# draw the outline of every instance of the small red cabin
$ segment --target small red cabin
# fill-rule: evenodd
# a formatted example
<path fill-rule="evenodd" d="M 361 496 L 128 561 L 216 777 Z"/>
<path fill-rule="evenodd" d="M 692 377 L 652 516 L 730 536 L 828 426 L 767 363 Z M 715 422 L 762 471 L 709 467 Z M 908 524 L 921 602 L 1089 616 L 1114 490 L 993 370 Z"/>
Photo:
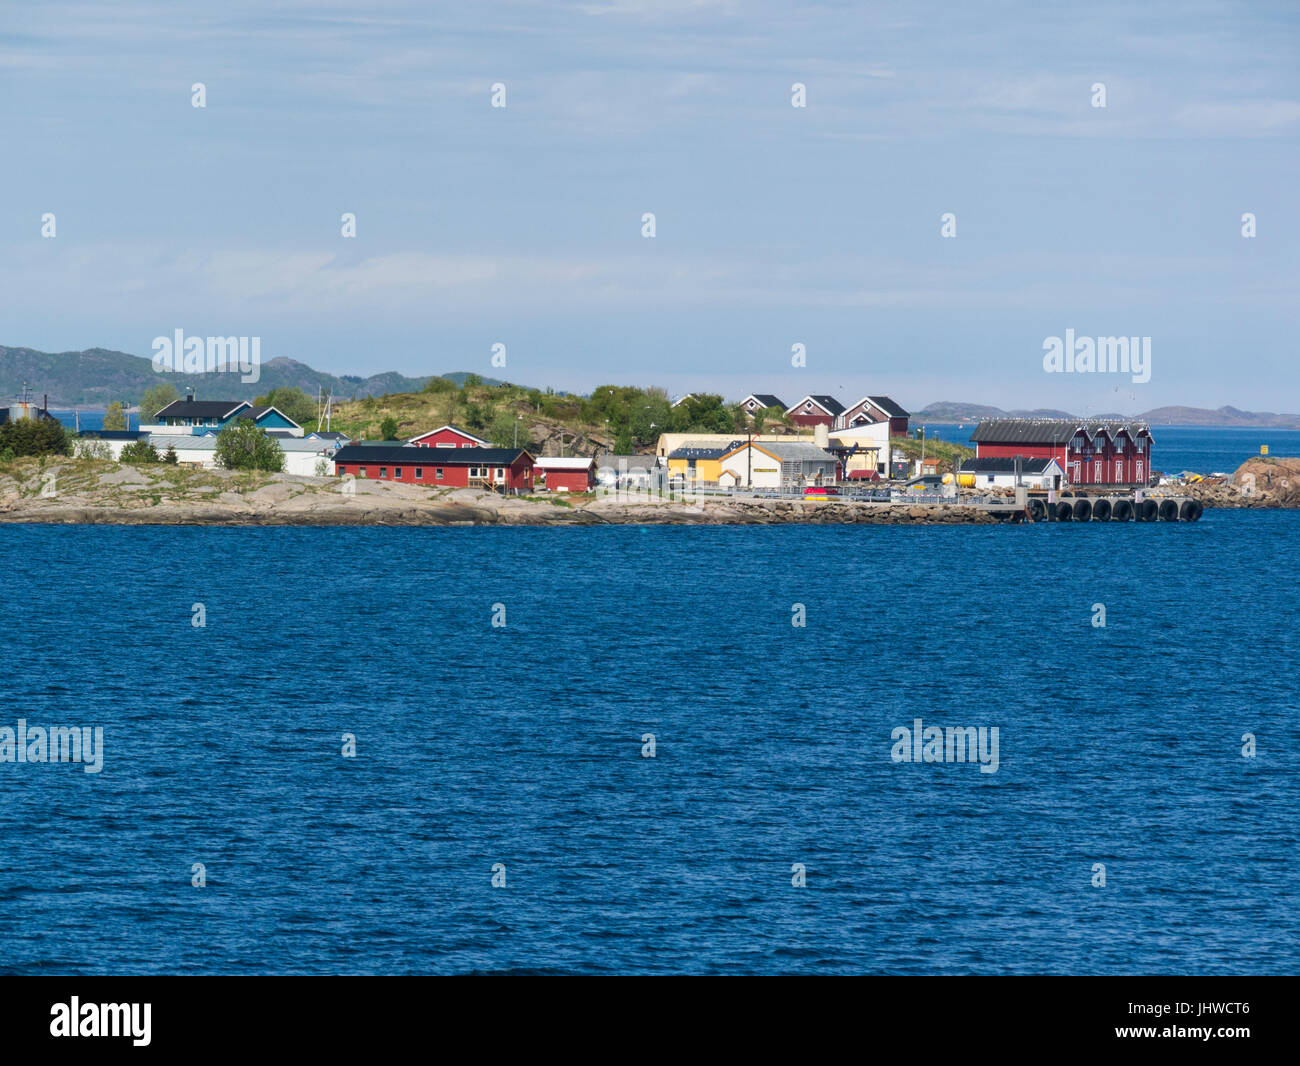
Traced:
<path fill-rule="evenodd" d="M 543 477 L 545 486 L 548 491 L 586 492 L 593 488 L 596 480 L 595 470 L 596 462 L 595 458 L 579 457 L 548 457 L 544 456 L 534 459 L 535 475 Z"/>

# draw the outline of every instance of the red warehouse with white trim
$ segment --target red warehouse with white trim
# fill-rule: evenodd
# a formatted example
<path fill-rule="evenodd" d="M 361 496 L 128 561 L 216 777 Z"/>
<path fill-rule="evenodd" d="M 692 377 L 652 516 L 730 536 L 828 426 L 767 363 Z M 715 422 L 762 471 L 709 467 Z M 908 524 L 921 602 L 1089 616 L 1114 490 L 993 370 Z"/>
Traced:
<path fill-rule="evenodd" d="M 1152 435 L 1148 424 L 1140 421 L 1080 421 L 1061 419 L 991 419 L 980 422 L 970 439 L 976 444 L 977 458 L 1055 458 L 1064 471 L 1066 484 L 1093 485 L 1146 485 L 1150 480 Z"/>

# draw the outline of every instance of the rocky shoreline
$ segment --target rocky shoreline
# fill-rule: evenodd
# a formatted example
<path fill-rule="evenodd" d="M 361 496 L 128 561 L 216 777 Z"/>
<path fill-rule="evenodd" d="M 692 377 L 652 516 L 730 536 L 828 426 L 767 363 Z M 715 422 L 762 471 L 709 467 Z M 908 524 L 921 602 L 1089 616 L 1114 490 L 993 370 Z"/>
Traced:
<path fill-rule="evenodd" d="M 931 525 L 997 524 L 998 518 L 959 502 L 934 505 L 884 504 L 826 500 L 743 500 L 702 497 L 694 501 L 620 498 L 615 496 L 519 498 L 466 489 L 442 489 L 380 481 L 344 483 L 335 478 L 182 469 L 164 465 L 131 466 L 91 460 L 22 460 L 0 468 L 0 523 L 148 525 L 313 526 L 588 526 L 610 524 L 740 525 L 801 523 L 816 524 Z M 1273 459 L 1245 463 L 1231 485 L 1191 485 L 1180 491 L 1212 507 L 1300 508 L 1300 460 Z"/>

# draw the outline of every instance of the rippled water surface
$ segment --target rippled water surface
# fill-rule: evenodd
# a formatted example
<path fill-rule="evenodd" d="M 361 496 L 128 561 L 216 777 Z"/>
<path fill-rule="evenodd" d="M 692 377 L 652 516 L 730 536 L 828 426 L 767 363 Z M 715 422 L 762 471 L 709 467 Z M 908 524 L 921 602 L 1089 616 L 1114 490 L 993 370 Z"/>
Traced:
<path fill-rule="evenodd" d="M 1196 525 L 510 529 L 143 528 L 0 526 L 0 632 L 6 724 L 102 726 L 104 770 L 0 762 L 0 969 L 9 972 L 993 972 L 1294 972 L 1300 964 L 1300 786 L 1296 683 L 1300 513 L 1211 511 Z M 893 763 L 891 731 L 919 718 L 926 724 L 999 727 L 999 766 Z M 805 864 L 807 887 L 792 887 L 792 864 Z M 1244 733 L 1255 734 L 1258 756 L 1242 757 Z M 356 734 L 356 758 L 340 755 L 347 732 Z M 194 863 L 205 864 L 206 887 L 192 887 Z M 491 886 L 495 863 L 505 864 L 505 888 Z M 642 757 L 645 733 L 655 734 L 656 757 Z"/>

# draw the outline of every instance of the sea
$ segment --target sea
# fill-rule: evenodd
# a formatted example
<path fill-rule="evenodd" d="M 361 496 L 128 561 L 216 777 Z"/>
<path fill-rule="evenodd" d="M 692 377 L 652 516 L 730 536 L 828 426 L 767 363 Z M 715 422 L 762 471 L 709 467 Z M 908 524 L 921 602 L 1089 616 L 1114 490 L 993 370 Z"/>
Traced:
<path fill-rule="evenodd" d="M 0 663 L 4 679 L 0 731 L 57 727 L 102 728 L 102 765 L 0 761 L 0 972 L 27 974 L 298 974 L 517 973 L 1260 974 L 1300 970 L 1300 723 L 1296 711 L 1299 513 L 1212 509 L 1197 523 L 913 527 L 809 525 L 558 528 L 179 528 L 0 524 Z M 983 729 L 981 760 L 915 760 L 901 730 Z"/>

